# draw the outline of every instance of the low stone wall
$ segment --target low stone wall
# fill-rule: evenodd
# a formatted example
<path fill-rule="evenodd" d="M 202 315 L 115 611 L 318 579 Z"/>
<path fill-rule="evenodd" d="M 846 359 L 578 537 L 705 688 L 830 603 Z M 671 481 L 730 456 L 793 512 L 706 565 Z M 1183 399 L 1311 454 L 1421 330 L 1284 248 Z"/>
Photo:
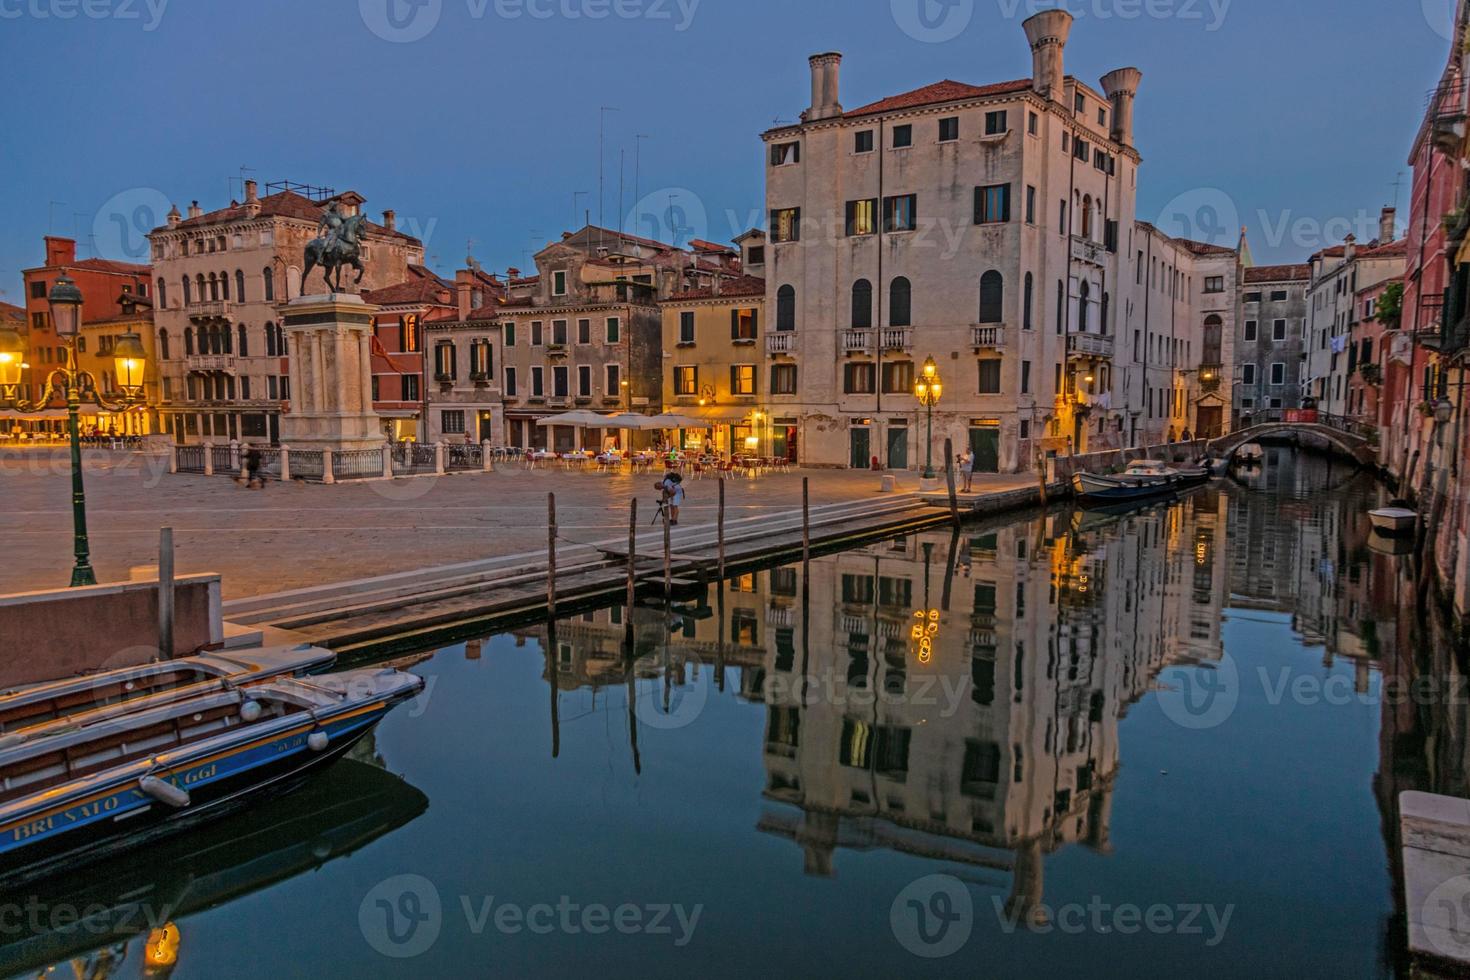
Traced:
<path fill-rule="evenodd" d="M 0 690 L 99 670 L 145 664 L 158 656 L 158 582 L 142 581 L 0 596 Z M 176 655 L 184 656 L 222 641 L 221 577 L 215 573 L 179 577 L 175 581 L 175 618 L 174 641 Z"/>

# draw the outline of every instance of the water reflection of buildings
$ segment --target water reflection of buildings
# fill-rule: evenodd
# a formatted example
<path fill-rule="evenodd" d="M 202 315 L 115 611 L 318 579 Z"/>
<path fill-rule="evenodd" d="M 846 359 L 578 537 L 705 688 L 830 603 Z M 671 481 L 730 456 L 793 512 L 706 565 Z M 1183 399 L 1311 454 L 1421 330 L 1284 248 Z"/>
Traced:
<path fill-rule="evenodd" d="M 717 683 L 735 667 L 739 697 L 766 705 L 763 831 L 800 845 L 808 874 L 832 875 L 840 849 L 891 849 L 1010 874 L 1012 907 L 1028 914 L 1042 898 L 1042 856 L 1072 842 L 1106 851 L 1113 782 L 1119 765 L 1117 721 L 1168 664 L 1217 660 L 1221 655 L 1220 621 L 1228 580 L 1224 496 L 1206 491 L 1181 504 L 1116 519 L 1057 513 L 981 534 L 925 533 L 813 561 L 804 602 L 800 568 L 787 567 L 737 577 L 711 595 L 709 609 L 681 611 L 672 621 L 654 610 L 634 610 L 635 657 L 624 655 L 624 609 L 606 610 L 559 622 L 553 638 L 541 627 L 517 635 L 543 643 L 555 706 L 557 692 L 657 684 L 676 689 L 710 668 Z"/>

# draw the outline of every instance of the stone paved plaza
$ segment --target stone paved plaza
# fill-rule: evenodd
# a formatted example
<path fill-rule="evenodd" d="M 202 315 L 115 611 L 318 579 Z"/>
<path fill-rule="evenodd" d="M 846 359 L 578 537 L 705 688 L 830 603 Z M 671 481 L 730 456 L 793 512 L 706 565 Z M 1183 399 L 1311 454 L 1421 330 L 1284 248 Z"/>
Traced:
<path fill-rule="evenodd" d="M 93 564 L 101 583 L 154 575 L 159 527 L 174 527 L 177 573 L 222 572 L 226 599 L 545 548 L 547 493 L 556 492 L 560 541 L 589 544 L 626 533 L 629 499 L 638 496 L 642 524 L 653 516 L 655 474 L 574 473 L 559 468 L 528 471 L 511 464 L 492 472 L 327 486 L 272 482 L 263 490 L 248 490 L 228 478 L 168 473 L 166 456 L 89 451 L 84 458 Z M 0 451 L 0 535 L 6 557 L 0 564 L 0 593 L 66 587 L 72 560 L 70 473 L 65 451 Z M 811 505 L 879 498 L 880 475 L 863 471 L 816 470 L 727 480 L 728 520 L 800 509 L 802 475 L 811 476 Z M 714 524 L 717 510 L 716 481 L 689 479 L 682 525 Z M 1004 489 L 1030 484 L 1026 476 L 976 478 L 976 489 Z M 918 490 L 915 474 L 900 473 L 899 490 Z"/>

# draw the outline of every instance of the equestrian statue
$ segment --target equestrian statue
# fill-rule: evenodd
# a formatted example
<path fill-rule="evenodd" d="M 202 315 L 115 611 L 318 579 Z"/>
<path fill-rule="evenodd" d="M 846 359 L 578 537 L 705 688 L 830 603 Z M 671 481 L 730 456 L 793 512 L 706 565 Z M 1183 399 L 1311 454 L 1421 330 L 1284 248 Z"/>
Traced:
<path fill-rule="evenodd" d="M 366 222 L 366 215 L 343 216 L 337 203 L 332 202 L 319 220 L 319 235 L 305 246 L 305 271 L 302 276 L 303 292 L 311 271 L 318 266 L 323 267 L 326 286 L 333 293 L 342 292 L 341 274 L 343 268 L 349 266 L 358 271 L 352 284 L 354 288 L 361 283 L 365 273 L 361 242 Z"/>

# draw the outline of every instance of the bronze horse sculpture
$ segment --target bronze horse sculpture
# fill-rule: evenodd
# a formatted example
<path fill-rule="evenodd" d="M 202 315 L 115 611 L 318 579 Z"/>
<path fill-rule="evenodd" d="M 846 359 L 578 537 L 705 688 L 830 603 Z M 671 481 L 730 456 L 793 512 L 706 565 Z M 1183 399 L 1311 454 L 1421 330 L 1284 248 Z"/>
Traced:
<path fill-rule="evenodd" d="M 323 268 L 325 284 L 332 293 L 342 292 L 341 276 L 343 268 L 350 266 L 358 271 L 352 286 L 356 287 L 363 279 L 365 271 L 361 256 L 361 235 L 366 219 L 366 215 L 355 215 L 341 219 L 340 225 L 323 236 L 312 240 L 305 248 L 305 270 L 302 277 L 303 289 L 312 270 L 319 265 Z"/>

